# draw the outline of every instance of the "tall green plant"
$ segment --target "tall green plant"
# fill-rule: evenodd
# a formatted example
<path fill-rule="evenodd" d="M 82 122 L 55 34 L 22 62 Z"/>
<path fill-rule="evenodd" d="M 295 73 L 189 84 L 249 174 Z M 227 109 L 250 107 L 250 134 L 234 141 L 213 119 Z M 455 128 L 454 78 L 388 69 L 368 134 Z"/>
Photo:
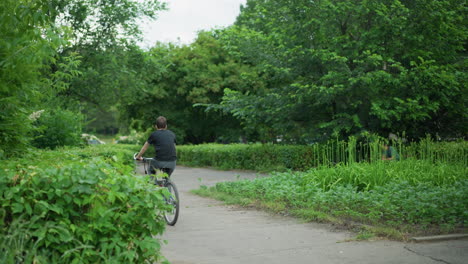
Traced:
<path fill-rule="evenodd" d="M 40 110 L 36 108 L 43 95 L 51 95 L 52 88 L 41 76 L 41 71 L 46 70 L 46 63 L 52 63 L 58 47 L 66 43 L 59 35 L 58 28 L 52 27 L 48 14 L 49 6 L 45 1 L 5 0 L 0 2 L 0 124 L 0 158 L 5 155 L 10 156 L 28 147 L 29 135 L 32 129 L 31 120 L 27 117 L 35 111 Z"/>

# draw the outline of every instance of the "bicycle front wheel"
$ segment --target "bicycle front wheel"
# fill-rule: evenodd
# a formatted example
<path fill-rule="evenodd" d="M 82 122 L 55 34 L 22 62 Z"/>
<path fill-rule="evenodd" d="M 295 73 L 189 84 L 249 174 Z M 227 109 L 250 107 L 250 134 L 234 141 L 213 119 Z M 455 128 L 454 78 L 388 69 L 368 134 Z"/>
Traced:
<path fill-rule="evenodd" d="M 172 208 L 170 210 L 165 212 L 164 215 L 166 221 L 168 225 L 174 226 L 176 223 L 178 219 L 179 213 L 179 196 L 177 188 L 174 183 L 169 180 L 168 180 L 165 185 L 165 186 L 169 192 L 169 195 L 166 195 L 165 199 L 166 203 Z"/>

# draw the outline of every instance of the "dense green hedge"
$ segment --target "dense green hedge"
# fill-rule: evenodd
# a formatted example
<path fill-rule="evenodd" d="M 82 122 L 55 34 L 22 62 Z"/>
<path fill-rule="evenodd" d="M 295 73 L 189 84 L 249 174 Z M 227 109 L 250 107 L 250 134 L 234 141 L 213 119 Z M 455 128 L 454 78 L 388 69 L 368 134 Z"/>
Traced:
<path fill-rule="evenodd" d="M 223 169 L 240 169 L 263 170 L 276 170 L 285 168 L 305 168 L 311 163 L 309 150 L 301 146 L 290 146 L 254 144 L 245 145 L 241 144 L 222 145 L 218 144 L 205 144 L 201 145 L 195 145 L 177 146 L 178 163 L 193 166 L 211 166 Z"/>
<path fill-rule="evenodd" d="M 0 263 L 150 263 L 161 261 L 160 242 L 155 236 L 161 235 L 165 229 L 165 222 L 160 213 L 166 206 L 162 198 L 163 190 L 147 183 L 145 177 L 134 177 L 132 156 L 138 147 L 132 146 L 108 146 L 104 145 L 81 148 L 66 148 L 55 151 L 37 151 L 20 159 L 2 161 L 0 168 Z"/>
<path fill-rule="evenodd" d="M 310 168 L 326 165 L 346 164 L 363 161 L 376 161 L 381 159 L 381 141 L 365 142 L 331 140 L 327 143 L 310 145 L 285 145 L 263 144 L 233 144 L 227 145 L 217 144 L 185 145 L 177 147 L 179 164 L 183 164 L 191 166 L 207 166 L 225 169 L 242 169 L 264 171 L 275 171 L 287 169 L 298 170 L 306 170 Z M 402 159 L 409 158 L 425 159 L 434 162 L 456 163 L 468 166 L 468 143 L 464 141 L 460 142 L 435 142 L 427 139 L 416 143 L 395 145 L 401 155 Z"/>

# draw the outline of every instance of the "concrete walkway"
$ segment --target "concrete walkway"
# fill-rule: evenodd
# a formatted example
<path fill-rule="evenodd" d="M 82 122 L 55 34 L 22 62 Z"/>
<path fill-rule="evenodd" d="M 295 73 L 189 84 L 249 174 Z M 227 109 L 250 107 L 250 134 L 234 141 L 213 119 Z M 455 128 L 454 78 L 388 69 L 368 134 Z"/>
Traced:
<path fill-rule="evenodd" d="M 461 264 L 468 263 L 468 240 L 456 240 L 428 243 L 404 243 L 384 240 L 359 242 L 343 242 L 347 239 L 352 238 L 353 234 L 339 230 L 325 224 L 303 223 L 296 219 L 275 215 L 260 211 L 225 205 L 221 202 L 193 195 L 189 191 L 198 188 L 201 184 L 211 186 L 220 181 L 231 181 L 239 178 L 253 178 L 258 177 L 255 173 L 231 172 L 183 167 L 178 166 L 172 177 L 180 192 L 181 213 L 175 227 L 168 226 L 163 238 L 169 242 L 162 249 L 163 254 L 173 264 L 286 264 L 290 263 L 305 264 L 313 263 L 328 264 L 354 263 L 359 264 L 395 263 L 422 264 L 440 263 Z"/>

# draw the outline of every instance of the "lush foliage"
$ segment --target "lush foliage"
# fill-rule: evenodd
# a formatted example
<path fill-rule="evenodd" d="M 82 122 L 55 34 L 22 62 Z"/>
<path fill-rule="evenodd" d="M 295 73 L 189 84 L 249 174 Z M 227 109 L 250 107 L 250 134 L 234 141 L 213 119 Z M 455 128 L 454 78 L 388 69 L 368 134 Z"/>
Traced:
<path fill-rule="evenodd" d="M 141 89 L 137 89 L 134 95 L 122 110 L 122 116 L 126 116 L 128 120 L 141 120 L 141 123 L 133 122 L 134 128 L 144 130 L 152 126 L 152 123 L 157 116 L 163 115 L 168 118 L 169 128 L 175 132 L 179 143 L 189 142 L 194 143 L 212 142 L 217 140 L 238 141 L 240 135 L 239 122 L 230 116 L 226 116 L 221 113 L 206 113 L 202 107 L 193 107 L 194 104 L 218 103 L 223 93 L 223 89 L 227 88 L 244 91 L 254 90 L 262 85 L 260 77 L 247 66 L 236 62 L 226 53 L 220 43 L 211 33 L 204 32 L 199 34 L 198 38 L 191 46 L 177 46 L 170 44 L 159 44 L 153 47 L 148 53 L 145 62 L 147 66 L 142 79 L 148 84 Z M 137 126 L 143 124 L 143 129 Z"/>
<path fill-rule="evenodd" d="M 2 162 L 0 169 L 0 263 L 147 263 L 161 260 L 159 239 L 153 236 L 161 235 L 165 228 L 165 222 L 160 212 L 166 208 L 162 196 L 163 190 L 147 183 L 147 179 L 134 176 L 132 167 L 122 163 L 130 163 L 134 146 L 109 147 L 104 145 L 79 149 L 61 149 L 57 151 L 39 151 L 30 157 Z"/>
<path fill-rule="evenodd" d="M 209 32 L 200 32 L 195 42 L 189 45 L 157 44 L 143 55 L 145 67 L 136 67 L 143 72 L 142 79 L 125 102 L 120 114 L 129 123 L 138 119 L 143 127 L 132 127 L 145 130 L 157 115 L 167 115 L 181 143 L 226 142 L 250 141 L 276 142 L 279 136 L 285 142 L 294 144 L 326 141 L 334 137 L 344 138 L 369 132 L 386 136 L 390 133 L 405 133 L 409 139 L 421 139 L 428 133 L 443 138 L 463 138 L 466 134 L 467 104 L 465 43 L 467 38 L 464 14 L 466 8 L 454 0 L 378 1 L 279 1 L 249 0 L 242 8 L 234 26 Z"/>
<path fill-rule="evenodd" d="M 463 137 L 466 133 L 466 84 L 465 63 L 466 23 L 463 16 L 464 6 L 453 0 L 435 1 L 356 1 L 344 3 L 340 1 L 277 1 L 249 0 L 242 9 L 235 26 L 209 32 L 200 32 L 196 41 L 189 45 L 157 44 L 148 51 L 141 50 L 135 44 L 139 37 L 138 20 L 142 18 L 155 18 L 158 11 L 166 7 L 159 1 L 148 0 L 88 1 L 8 1 L 3 2 L 2 29 L 2 64 L 4 68 L 2 99 L 6 112 L 2 115 L 3 149 L 26 145 L 28 138 L 21 135 L 33 128 L 26 117 L 44 106 L 56 104 L 65 109 L 85 113 L 87 124 L 84 130 L 102 133 L 128 132 L 128 127 L 143 131 L 150 127 L 152 119 L 159 115 L 167 116 L 181 142 L 199 143 L 203 142 L 274 141 L 281 135 L 283 142 L 299 143 L 328 140 L 332 136 L 346 137 L 368 131 L 386 135 L 390 132 L 406 132 L 410 138 L 420 138 L 429 133 L 445 137 Z M 38 94 L 51 95 L 41 99 Z"/>
<path fill-rule="evenodd" d="M 0 125 L 0 159 L 3 155 L 10 156 L 25 149 L 28 145 L 28 136 L 33 128 L 32 121 L 28 118 L 30 114 L 41 109 L 37 107 L 44 95 L 50 96 L 55 88 L 41 77 L 41 71 L 46 70 L 47 63 L 53 63 L 56 49 L 66 43 L 59 37 L 60 29 L 50 27 L 50 19 L 47 15 L 48 9 L 46 3 L 40 1 L 6 0 L 0 2 Z"/>
<path fill-rule="evenodd" d="M 328 139 L 332 136 L 348 136 L 367 131 L 375 132 L 386 136 L 390 132 L 406 132 L 409 138 L 422 138 L 426 133 L 437 134 L 443 137 L 462 137 L 466 135 L 467 100 L 466 79 L 466 50 L 467 32 L 465 15 L 466 7 L 455 0 L 375 1 L 279 1 L 249 0 L 242 9 L 235 26 L 218 33 L 220 41 L 227 52 L 236 60 L 247 65 L 260 76 L 267 77 L 262 79 L 264 89 L 246 92 L 233 89 L 225 89 L 221 103 L 210 105 L 209 109 L 216 109 L 232 115 L 241 121 L 246 130 L 252 129 L 259 133 L 258 138 L 265 141 L 275 141 L 278 135 L 293 142 L 304 142 Z"/>
<path fill-rule="evenodd" d="M 221 193 L 236 197 L 240 197 L 243 204 L 262 204 L 266 207 L 275 210 L 286 211 L 309 220 L 330 221 L 330 218 L 336 218 L 346 222 L 353 221 L 357 223 L 389 227 L 399 230 L 403 234 L 390 236 L 400 239 L 404 238 L 405 234 L 440 233 L 450 232 L 459 228 L 467 228 L 468 172 L 466 166 L 439 164 L 433 164 L 427 161 L 406 160 L 399 162 L 357 163 L 349 166 L 341 166 L 330 168 L 319 168 L 310 170 L 306 172 L 296 172 L 276 173 L 269 177 L 258 178 L 252 181 L 246 180 L 241 181 L 220 183 L 209 189 L 200 189 L 198 193 L 212 196 Z"/>
<path fill-rule="evenodd" d="M 55 112 L 57 106 L 66 111 L 62 114 L 55 113 L 63 117 L 71 112 L 85 114 L 87 125 L 84 129 L 105 132 L 116 132 L 117 108 L 121 98 L 126 99 L 125 91 L 140 87 L 139 82 L 140 61 L 143 53 L 135 44 L 140 35 L 138 23 L 142 18 L 156 18 L 156 13 L 164 8 L 164 4 L 156 0 L 139 1 L 135 0 L 99 1 L 90 0 L 82 1 L 60 0 L 47 1 L 39 0 L 4 0 L 0 4 L 0 109 L 0 158 L 9 157 L 25 151 L 34 137 L 41 133 L 50 133 L 55 128 L 34 127 L 30 115 L 41 110 Z M 63 144 L 75 144 L 74 140 L 67 142 L 35 142 L 36 145 L 52 147 Z M 78 125 L 72 124 L 70 128 L 77 128 L 72 134 L 78 134 L 85 123 Z"/>
<path fill-rule="evenodd" d="M 84 114 L 83 131 L 104 134 L 127 134 L 133 129 L 142 132 L 151 127 L 152 120 L 159 115 L 167 116 L 172 130 L 177 134 L 179 143 L 227 142 L 276 142 L 278 137 L 290 144 L 320 142 L 336 137 L 345 138 L 367 131 L 385 136 L 390 132 L 406 132 L 408 138 L 422 138 L 427 133 L 444 138 L 463 138 L 466 134 L 467 102 L 466 81 L 466 31 L 465 7 L 455 0 L 335 1 L 283 1 L 248 0 L 234 26 L 200 33 L 191 45 L 157 43 L 148 50 L 143 50 L 136 45 L 140 36 L 139 23 L 140 19 L 154 19 L 166 6 L 159 0 L 74 1 L 6 0 L 0 4 L 0 107 L 0 156 L 13 155 L 25 150 L 34 135 L 35 128 L 28 117 L 39 110 L 53 110 L 55 105 L 67 111 Z"/>
<path fill-rule="evenodd" d="M 254 180 L 218 183 L 214 188 L 201 187 L 196 193 L 243 205 L 253 205 L 279 212 L 284 212 L 313 221 L 330 221 L 342 224 L 359 226 L 369 232 L 397 239 L 406 239 L 408 234 L 432 234 L 466 230 L 468 187 L 467 142 L 435 142 L 429 138 L 416 142 L 404 144 L 400 142 L 394 146 L 401 155 L 401 161 L 381 161 L 382 141 L 377 137 L 372 136 L 363 141 L 351 137 L 349 142 L 335 140 L 307 146 L 262 144 L 245 144 L 231 145 L 209 144 L 194 146 L 178 146 L 179 163 L 200 166 L 213 166 L 226 169 L 281 170 L 286 172 L 275 172 L 268 177 L 260 177 Z"/>
<path fill-rule="evenodd" d="M 67 110 L 58 109 L 56 110 L 43 111 L 34 123 L 37 128 L 35 135 L 35 137 L 32 142 L 33 146 L 40 148 L 47 148 L 54 149 L 61 146 L 76 146 L 82 144 L 83 142 L 81 138 L 82 124 L 83 120 L 81 115 Z"/>
<path fill-rule="evenodd" d="M 55 25 L 64 25 L 70 28 L 72 33 L 70 39 L 73 44 L 66 49 L 61 50 L 59 56 L 67 56 L 72 53 L 78 53 L 82 58 L 78 69 L 81 73 L 80 77 L 71 79 L 69 87 L 59 93 L 59 97 L 54 100 L 58 105 L 84 113 L 87 118 L 86 130 L 95 133 L 116 134 L 121 127 L 124 132 L 129 123 L 119 124 L 120 108 L 128 102 L 135 99 L 135 91 L 146 88 L 145 76 L 148 72 L 145 68 L 149 66 L 146 62 L 147 55 L 135 44 L 142 37 L 139 25 L 142 20 L 156 18 L 159 11 L 164 10 L 166 5 L 161 1 L 155 0 L 129 0 L 99 1 L 91 0 L 77 1 L 65 0 L 63 1 L 52 1 L 50 5 L 52 10 L 51 15 Z M 158 66 L 154 65 L 149 71 L 158 71 Z"/>
<path fill-rule="evenodd" d="M 290 169 L 295 170 L 307 170 L 313 167 L 328 166 L 339 164 L 351 164 L 355 162 L 369 161 L 371 162 L 380 161 L 382 154 L 382 141 L 377 138 L 368 138 L 358 141 L 352 137 L 350 141 L 332 140 L 321 144 L 303 145 L 254 144 L 233 144 L 225 145 L 217 144 L 185 145 L 177 147 L 179 163 L 195 166 L 211 166 L 226 169 L 243 169 L 263 171 L 269 171 Z M 441 162 L 468 166 L 468 142 L 435 142 L 428 138 L 420 141 L 407 144 L 400 143 L 395 146 L 403 159 L 409 158 L 426 160 L 434 162 Z"/>

